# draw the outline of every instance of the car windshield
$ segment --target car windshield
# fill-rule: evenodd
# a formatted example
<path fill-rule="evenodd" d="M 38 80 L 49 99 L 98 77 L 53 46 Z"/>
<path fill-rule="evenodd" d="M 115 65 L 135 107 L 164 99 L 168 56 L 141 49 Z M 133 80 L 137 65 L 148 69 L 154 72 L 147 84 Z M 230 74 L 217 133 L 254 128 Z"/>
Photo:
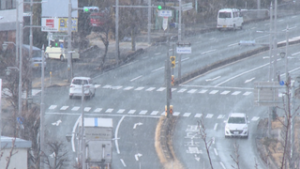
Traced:
<path fill-rule="evenodd" d="M 228 119 L 228 123 L 237 124 L 245 124 L 245 118 L 241 117 L 231 117 Z"/>
<path fill-rule="evenodd" d="M 231 13 L 229 12 L 220 12 L 219 14 L 219 18 L 231 18 Z"/>
<path fill-rule="evenodd" d="M 88 84 L 87 80 L 75 79 L 71 82 L 76 85 L 81 85 L 82 84 L 82 80 L 84 84 Z"/>
<path fill-rule="evenodd" d="M 33 50 L 32 57 L 40 57 L 40 59 L 42 55 L 42 51 L 40 50 Z"/>

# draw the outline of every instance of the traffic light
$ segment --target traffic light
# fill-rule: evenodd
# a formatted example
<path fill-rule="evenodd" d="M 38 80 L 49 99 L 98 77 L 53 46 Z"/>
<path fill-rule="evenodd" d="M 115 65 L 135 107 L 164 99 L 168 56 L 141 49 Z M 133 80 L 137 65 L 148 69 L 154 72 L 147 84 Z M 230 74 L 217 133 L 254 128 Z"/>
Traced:
<path fill-rule="evenodd" d="M 174 76 L 175 75 L 171 75 L 171 85 L 174 86 L 175 79 Z"/>
<path fill-rule="evenodd" d="M 55 43 L 55 47 L 58 47 L 58 43 L 56 41 Z"/>
<path fill-rule="evenodd" d="M 171 66 L 173 68 L 175 68 L 176 62 L 176 57 L 174 56 L 170 56 Z"/>
<path fill-rule="evenodd" d="M 83 8 L 83 12 L 88 13 L 89 12 L 93 13 L 94 12 L 99 12 L 99 7 L 95 6 L 84 6 Z"/>
<path fill-rule="evenodd" d="M 161 4 L 160 6 L 159 4 L 157 7 L 158 10 L 161 10 L 162 8 Z"/>
<path fill-rule="evenodd" d="M 85 12 L 89 12 L 89 7 L 83 7 L 83 11 Z"/>

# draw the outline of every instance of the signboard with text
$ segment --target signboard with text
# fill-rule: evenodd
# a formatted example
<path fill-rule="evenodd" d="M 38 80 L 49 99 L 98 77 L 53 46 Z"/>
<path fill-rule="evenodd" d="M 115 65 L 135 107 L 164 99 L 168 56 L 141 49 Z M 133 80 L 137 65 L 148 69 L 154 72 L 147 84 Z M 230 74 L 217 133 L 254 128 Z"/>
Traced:
<path fill-rule="evenodd" d="M 67 22 L 68 24 L 68 19 L 66 18 L 42 18 L 42 26 L 41 30 L 45 32 L 66 32 L 68 31 L 68 27 Z M 77 32 L 78 24 L 78 20 L 73 18 L 72 21 L 72 30 L 73 32 Z"/>
<path fill-rule="evenodd" d="M 180 54 L 188 54 L 192 53 L 192 51 L 191 47 L 177 47 L 176 50 L 177 53 Z"/>
<path fill-rule="evenodd" d="M 160 17 L 172 17 L 172 11 L 170 10 L 160 10 L 158 14 Z"/>

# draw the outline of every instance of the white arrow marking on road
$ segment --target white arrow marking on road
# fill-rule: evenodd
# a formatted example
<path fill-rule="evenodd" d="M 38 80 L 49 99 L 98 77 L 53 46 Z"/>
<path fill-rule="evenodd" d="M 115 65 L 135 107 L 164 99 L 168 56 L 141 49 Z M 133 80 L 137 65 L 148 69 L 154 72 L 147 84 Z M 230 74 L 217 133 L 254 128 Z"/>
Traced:
<path fill-rule="evenodd" d="M 59 120 L 56 122 L 52 123 L 52 125 L 60 126 L 58 125 L 63 121 Z"/>
<path fill-rule="evenodd" d="M 252 81 L 256 78 L 252 78 L 247 80 L 244 82 L 247 83 Z"/>
<path fill-rule="evenodd" d="M 205 81 L 213 81 L 221 77 L 222 76 L 217 76 L 219 77 L 216 77 L 212 79 L 208 79 Z"/>
<path fill-rule="evenodd" d="M 137 158 L 142 156 L 143 155 L 139 153 L 135 155 L 136 162 L 137 161 L 139 161 L 139 158 Z"/>
<path fill-rule="evenodd" d="M 143 125 L 143 123 L 139 122 L 140 123 L 135 123 L 133 129 L 136 129 L 136 126 L 139 125 Z"/>

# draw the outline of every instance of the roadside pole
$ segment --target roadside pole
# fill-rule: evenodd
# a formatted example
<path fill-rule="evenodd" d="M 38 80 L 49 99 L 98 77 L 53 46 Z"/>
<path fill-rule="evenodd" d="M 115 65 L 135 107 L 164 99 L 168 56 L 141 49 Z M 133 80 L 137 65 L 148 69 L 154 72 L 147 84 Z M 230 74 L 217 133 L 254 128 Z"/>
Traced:
<path fill-rule="evenodd" d="M 82 169 L 85 169 L 86 166 L 85 161 L 85 147 L 84 132 L 84 112 L 83 108 L 84 96 L 84 82 L 83 79 L 81 84 L 82 86 L 81 104 L 81 152 L 82 150 L 81 155 L 81 157 Z"/>
<path fill-rule="evenodd" d="M 118 60 L 119 58 L 119 31 L 118 33 L 119 29 L 119 0 L 116 0 L 116 11 L 115 26 L 116 24 L 115 33 L 115 40 L 116 54 Z"/>
<path fill-rule="evenodd" d="M 148 33 L 147 40 L 149 45 L 151 42 L 151 36 L 150 38 L 151 32 L 151 0 L 148 0 Z"/>
<path fill-rule="evenodd" d="M 42 47 L 42 65 L 41 70 L 42 74 L 41 81 L 41 95 L 40 112 L 40 151 L 42 155 L 39 157 L 41 158 L 40 163 L 41 168 L 44 168 L 44 163 L 42 162 L 44 157 L 44 44 Z"/>
<path fill-rule="evenodd" d="M 72 27 L 72 18 L 71 20 L 72 7 L 71 0 L 69 0 L 68 9 L 68 47 L 67 54 L 68 58 L 67 59 L 68 65 L 67 63 L 68 77 L 68 81 L 70 82 L 72 78 L 72 73 L 73 75 L 71 63 L 72 62 L 71 57 L 71 51 L 72 51 L 71 47 L 72 47 L 71 43 Z"/>
<path fill-rule="evenodd" d="M 1 145 L 1 140 L 2 126 L 2 106 L 1 108 L 2 102 L 1 98 L 2 92 L 2 79 L 0 79 L 0 152 L 2 150 Z"/>

